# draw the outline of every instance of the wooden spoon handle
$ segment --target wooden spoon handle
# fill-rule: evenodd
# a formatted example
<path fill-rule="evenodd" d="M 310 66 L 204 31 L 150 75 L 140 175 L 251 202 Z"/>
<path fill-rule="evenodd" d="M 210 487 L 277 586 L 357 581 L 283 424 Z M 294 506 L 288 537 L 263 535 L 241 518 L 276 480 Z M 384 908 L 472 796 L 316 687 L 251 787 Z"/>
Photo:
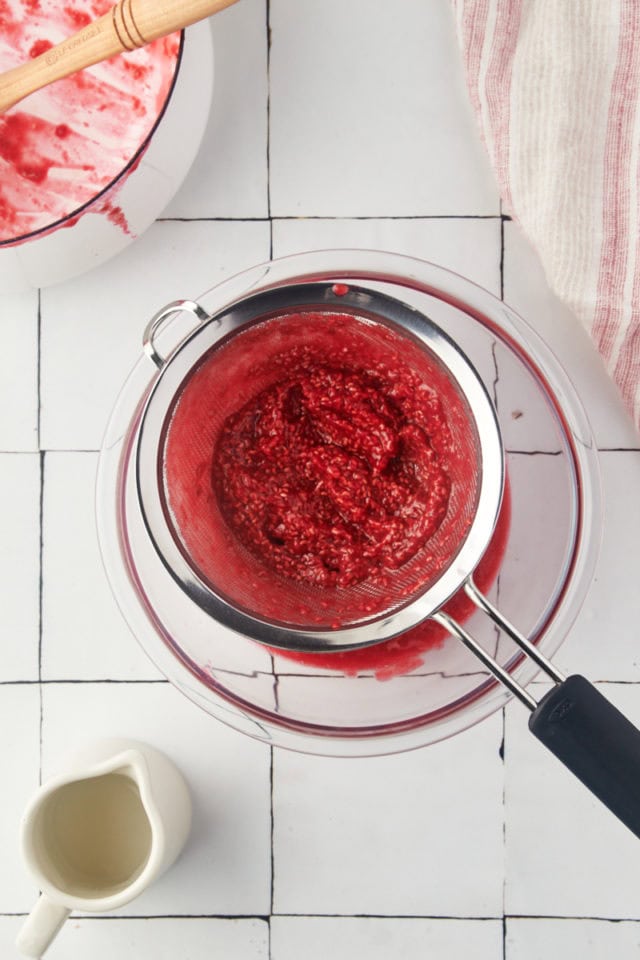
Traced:
<path fill-rule="evenodd" d="M 123 49 L 131 50 L 137 48 L 208 17 L 229 6 L 237 0 L 121 0 L 111 10 L 116 31 L 122 43 Z"/>
<path fill-rule="evenodd" d="M 36 58 L 0 75 L 0 113 L 4 112 L 28 95 L 49 84 L 126 51 L 131 51 L 216 13 L 237 0 L 120 0 L 109 12 Z"/>

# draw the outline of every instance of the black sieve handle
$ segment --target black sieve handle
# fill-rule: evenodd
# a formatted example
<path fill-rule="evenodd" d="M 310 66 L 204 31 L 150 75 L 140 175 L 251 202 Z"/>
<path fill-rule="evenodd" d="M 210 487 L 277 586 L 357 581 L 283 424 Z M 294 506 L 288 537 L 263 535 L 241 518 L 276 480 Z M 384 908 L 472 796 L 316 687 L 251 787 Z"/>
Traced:
<path fill-rule="evenodd" d="M 572 772 L 635 834 L 640 837 L 640 731 L 628 720 L 582 676 L 574 675 L 555 686 L 540 702 L 529 718 L 529 727 L 532 733 Z"/>

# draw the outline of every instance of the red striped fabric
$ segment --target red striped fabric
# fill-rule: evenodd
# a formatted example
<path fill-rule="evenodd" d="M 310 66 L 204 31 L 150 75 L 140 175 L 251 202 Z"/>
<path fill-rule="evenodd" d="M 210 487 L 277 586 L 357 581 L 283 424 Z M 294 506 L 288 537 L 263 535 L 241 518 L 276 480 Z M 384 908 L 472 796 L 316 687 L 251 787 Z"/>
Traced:
<path fill-rule="evenodd" d="M 490 0 L 453 0 L 471 102 L 475 110 L 506 209 L 517 220 L 538 251 L 551 286 L 587 327 L 637 427 L 640 428 L 640 3 L 636 0 Z"/>
<path fill-rule="evenodd" d="M 621 7 L 620 35 L 610 97 L 604 167 L 603 246 L 598 284 L 598 293 L 592 333 L 606 362 L 611 362 L 621 325 L 624 321 L 623 291 L 628 273 L 637 265 L 628 261 L 628 243 L 632 217 L 629 200 L 630 180 L 638 171 L 630 168 L 633 144 L 633 124 L 637 103 L 637 91 L 640 84 L 640 44 L 638 40 L 638 27 L 640 23 L 640 11 L 635 0 L 624 0 Z"/>
<path fill-rule="evenodd" d="M 521 12 L 521 0 L 501 0 L 497 14 L 485 80 L 487 107 L 487 122 L 491 131 L 491 140 L 493 144 L 493 160 L 505 203 L 509 209 L 513 207 L 509 175 L 510 120 L 510 93 L 514 55 L 516 49 Z"/>

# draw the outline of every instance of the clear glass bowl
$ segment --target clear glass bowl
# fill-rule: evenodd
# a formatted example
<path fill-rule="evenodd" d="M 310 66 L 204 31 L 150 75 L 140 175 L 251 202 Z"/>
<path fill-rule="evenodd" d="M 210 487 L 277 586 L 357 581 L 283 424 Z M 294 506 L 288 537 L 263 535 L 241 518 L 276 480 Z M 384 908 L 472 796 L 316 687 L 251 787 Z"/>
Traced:
<path fill-rule="evenodd" d="M 240 731 L 267 742 L 305 752 L 332 755 L 376 755 L 416 748 L 455 734 L 499 709 L 510 696 L 459 641 L 449 636 L 409 670 L 383 680 L 370 670 L 354 676 L 323 664 L 323 654 L 304 665 L 217 624 L 184 594 L 164 567 L 149 538 L 140 511 L 133 461 L 141 408 L 158 374 L 158 367 L 143 354 L 126 382 L 110 419 L 100 459 L 97 493 L 98 531 L 106 569 L 115 596 L 132 631 L 155 664 L 179 690 L 212 715 Z M 387 293 L 414 306 L 441 327 L 456 341 L 477 369 L 494 402 L 505 447 L 511 500 L 511 521 L 500 571 L 488 595 L 501 611 L 550 658 L 556 652 L 579 610 L 592 577 L 600 536 L 600 487 L 594 439 L 579 400 L 563 368 L 529 325 L 495 297 L 465 279 L 426 262 L 384 252 L 344 250 L 299 255 L 257 266 L 207 291 L 197 302 L 209 316 L 250 293 L 294 283 L 348 281 Z M 479 610 L 464 625 L 523 686 L 534 677 L 538 669 L 515 650 L 512 642 Z M 185 334 L 183 314 L 166 326 L 157 342 L 166 356 Z"/>

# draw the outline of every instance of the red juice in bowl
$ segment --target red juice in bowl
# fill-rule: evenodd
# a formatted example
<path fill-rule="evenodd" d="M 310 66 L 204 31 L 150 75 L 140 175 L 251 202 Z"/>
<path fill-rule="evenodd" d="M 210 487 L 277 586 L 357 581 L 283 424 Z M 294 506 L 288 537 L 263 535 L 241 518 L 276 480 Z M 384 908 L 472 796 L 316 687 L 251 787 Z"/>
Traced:
<path fill-rule="evenodd" d="M 174 80 L 180 47 L 180 33 L 174 33 L 141 49 L 117 56 L 36 92 L 0 116 L 0 244 L 15 244 L 61 223 L 69 225 L 96 196 L 100 198 L 91 211 L 102 213 L 126 232 L 127 222 L 115 203 L 114 188 L 122 182 L 121 173 L 132 170 L 164 108 Z M 112 0 L 77 0 L 61 4 L 52 0 L 0 0 L 0 70 L 4 72 L 44 53 L 110 10 Z"/>

